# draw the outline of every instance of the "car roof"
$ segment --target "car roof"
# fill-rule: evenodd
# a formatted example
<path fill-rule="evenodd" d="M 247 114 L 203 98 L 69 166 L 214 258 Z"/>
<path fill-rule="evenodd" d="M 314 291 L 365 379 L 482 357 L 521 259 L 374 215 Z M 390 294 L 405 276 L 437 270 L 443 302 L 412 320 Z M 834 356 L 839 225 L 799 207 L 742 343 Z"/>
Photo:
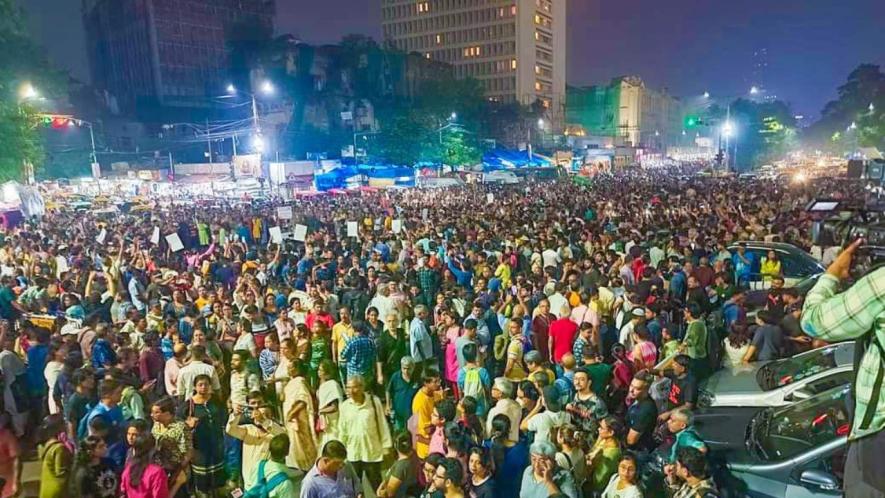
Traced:
<path fill-rule="evenodd" d="M 744 244 L 749 248 L 773 249 L 787 252 L 807 254 L 804 250 L 792 244 L 779 242 L 751 241 L 738 241 L 728 246 L 729 249 L 737 248 L 740 244 Z"/>

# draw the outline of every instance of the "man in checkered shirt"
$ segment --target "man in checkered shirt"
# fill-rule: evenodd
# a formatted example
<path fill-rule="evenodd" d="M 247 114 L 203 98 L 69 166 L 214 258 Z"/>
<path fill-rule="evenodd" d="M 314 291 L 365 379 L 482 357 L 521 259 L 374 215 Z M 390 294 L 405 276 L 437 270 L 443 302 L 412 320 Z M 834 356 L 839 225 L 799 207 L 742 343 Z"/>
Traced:
<path fill-rule="evenodd" d="M 865 338 L 869 332 L 870 340 L 858 369 L 854 389 L 854 418 L 849 437 L 849 450 L 845 466 L 844 489 L 846 498 L 882 496 L 885 492 L 885 409 L 885 266 L 865 276 L 844 292 L 836 293 L 839 282 L 848 278 L 853 254 L 863 241 L 859 239 L 845 249 L 829 267 L 806 297 L 801 322 L 803 331 L 811 337 L 833 342 Z"/>
<path fill-rule="evenodd" d="M 362 376 L 367 384 L 366 390 L 372 386 L 368 384 L 375 378 L 373 371 L 376 359 L 376 349 L 374 341 L 368 336 L 368 329 L 364 322 L 356 322 L 354 325 L 356 335 L 347 343 L 342 351 L 341 358 L 346 364 L 346 371 L 348 379 L 356 374 Z"/>

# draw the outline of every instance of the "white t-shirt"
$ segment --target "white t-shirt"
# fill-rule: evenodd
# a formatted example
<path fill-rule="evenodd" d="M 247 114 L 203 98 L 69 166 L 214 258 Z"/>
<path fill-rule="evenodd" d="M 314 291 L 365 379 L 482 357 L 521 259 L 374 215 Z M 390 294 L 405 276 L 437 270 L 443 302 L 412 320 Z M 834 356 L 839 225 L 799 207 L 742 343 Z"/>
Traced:
<path fill-rule="evenodd" d="M 528 421 L 528 430 L 535 432 L 535 442 L 544 440 L 556 444 L 550 438 L 550 431 L 555 427 L 561 426 L 570 422 L 570 415 L 564 411 L 556 412 L 545 411 L 536 415 Z"/>
<path fill-rule="evenodd" d="M 618 474 L 614 474 L 602 494 L 602 498 L 642 498 L 642 493 L 636 485 L 630 485 L 621 490 L 617 489 L 619 478 Z"/>
<path fill-rule="evenodd" d="M 242 333 L 237 339 L 234 346 L 235 351 L 239 350 L 243 350 L 253 352 L 257 347 L 253 335 L 250 333 Z"/>
<path fill-rule="evenodd" d="M 544 268 L 549 267 L 556 267 L 561 261 L 560 257 L 556 250 L 550 249 L 546 249 L 542 254 Z"/>

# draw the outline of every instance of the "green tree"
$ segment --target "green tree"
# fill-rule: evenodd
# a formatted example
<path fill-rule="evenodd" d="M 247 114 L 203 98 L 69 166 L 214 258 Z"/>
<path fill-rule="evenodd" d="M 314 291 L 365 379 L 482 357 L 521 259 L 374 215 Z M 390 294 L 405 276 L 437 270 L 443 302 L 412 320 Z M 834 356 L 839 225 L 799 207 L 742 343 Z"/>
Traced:
<path fill-rule="evenodd" d="M 850 150 L 857 146 L 870 146 L 885 148 L 885 74 L 877 64 L 861 64 L 850 73 L 845 83 L 837 89 L 838 98 L 827 103 L 821 113 L 821 118 L 806 131 L 802 139 L 808 144 L 843 152 Z"/>
<path fill-rule="evenodd" d="M 41 139 L 37 128 L 39 120 L 38 112 L 27 100 L 28 95 L 22 95 L 22 90 L 28 83 L 39 89 L 44 95 L 55 93 L 62 83 L 61 74 L 51 69 L 45 54 L 30 38 L 22 12 L 12 0 L 0 0 L 0 180 L 24 180 L 24 167 L 27 163 L 39 169 L 45 156 Z"/>

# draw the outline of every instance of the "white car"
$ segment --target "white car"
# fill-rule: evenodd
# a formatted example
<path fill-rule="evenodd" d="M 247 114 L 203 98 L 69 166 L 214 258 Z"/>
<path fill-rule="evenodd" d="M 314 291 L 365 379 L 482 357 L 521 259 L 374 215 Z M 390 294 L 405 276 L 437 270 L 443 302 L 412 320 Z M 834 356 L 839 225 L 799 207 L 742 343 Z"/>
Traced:
<path fill-rule="evenodd" d="M 520 183 L 522 179 L 513 173 L 514 172 L 503 170 L 499 170 L 497 171 L 493 171 L 483 174 L 482 181 L 485 184 L 503 184 L 507 185 Z"/>
<path fill-rule="evenodd" d="M 758 362 L 718 371 L 701 384 L 698 405 L 703 408 L 730 407 L 774 407 L 786 405 L 810 397 L 838 386 L 851 383 L 854 377 L 853 368 L 855 342 L 846 342 L 826 346 L 787 358 L 766 362 Z"/>

